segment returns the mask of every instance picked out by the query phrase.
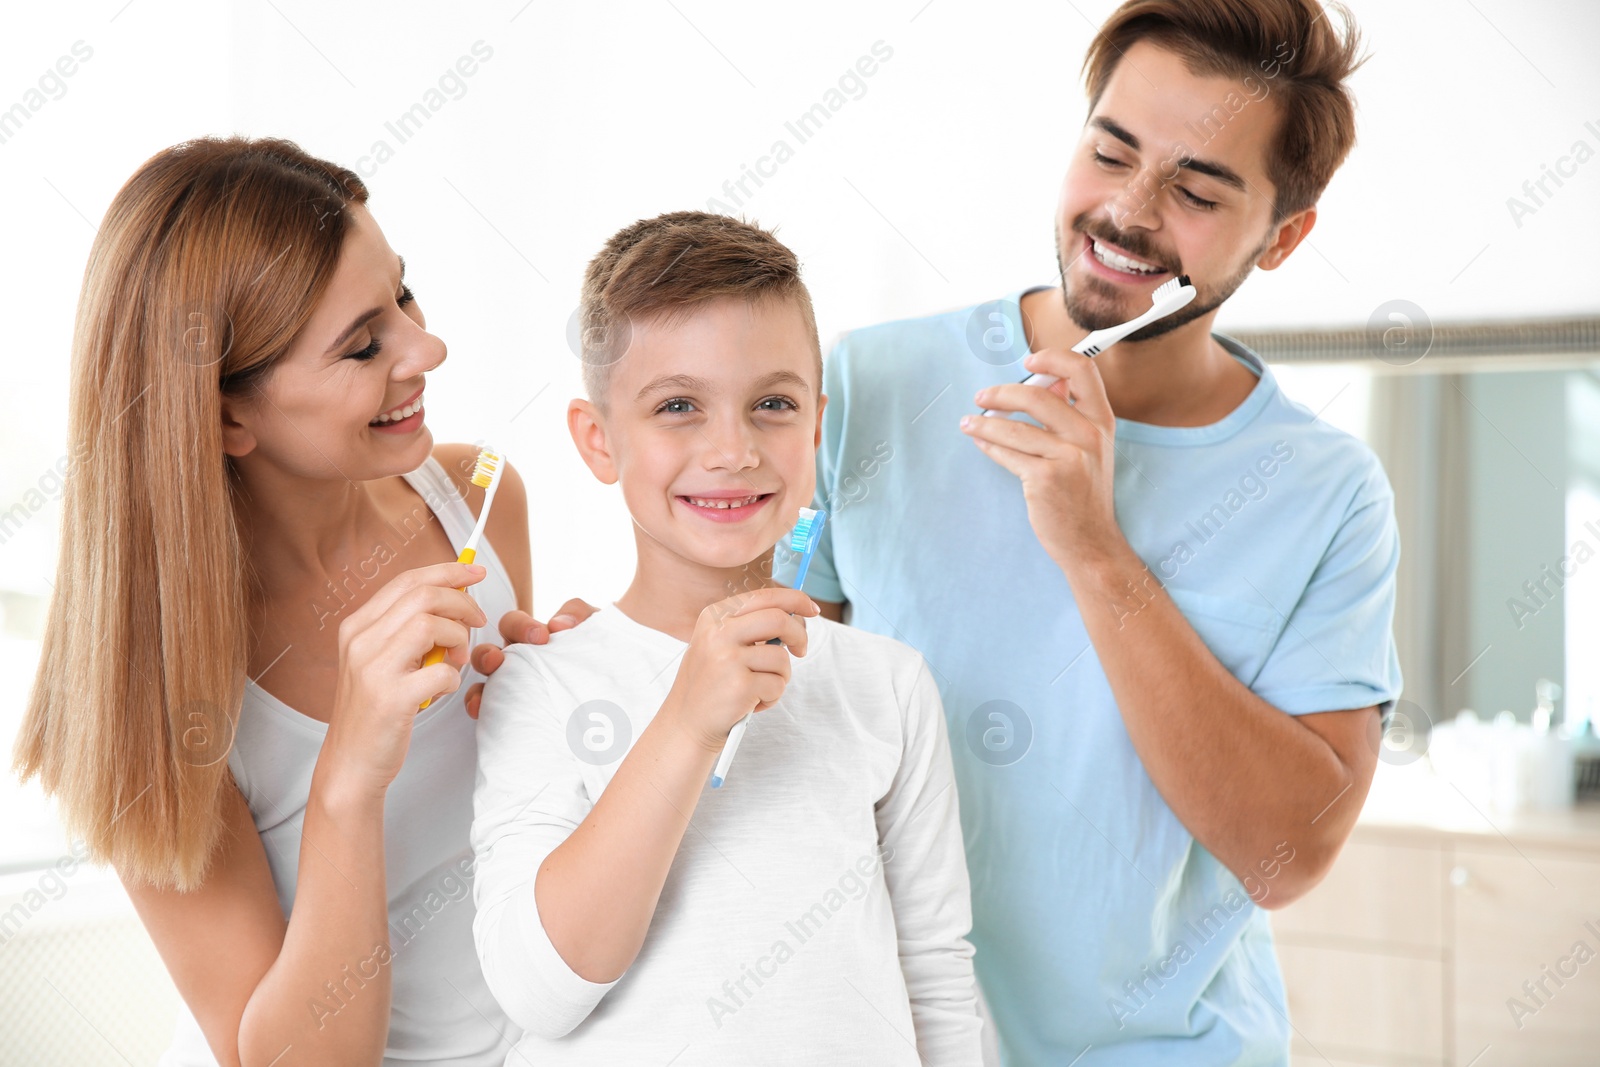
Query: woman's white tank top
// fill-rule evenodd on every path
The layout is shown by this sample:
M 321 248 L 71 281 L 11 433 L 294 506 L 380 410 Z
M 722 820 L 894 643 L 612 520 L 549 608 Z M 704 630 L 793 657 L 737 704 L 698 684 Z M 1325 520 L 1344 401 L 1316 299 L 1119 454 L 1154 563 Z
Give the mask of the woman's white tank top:
M 473 853 L 469 843 L 476 762 L 475 723 L 463 708 L 467 687 L 485 677 L 468 666 L 460 688 L 418 713 L 404 765 L 387 792 L 384 817 L 392 1003 L 385 1066 L 424 1062 L 501 1067 L 521 1031 L 505 1017 L 484 983 L 473 940 Z M 287 919 L 294 904 L 302 829 L 311 779 L 328 726 L 289 707 L 252 681 L 247 681 L 237 736 L 227 759 L 262 839 L 283 913 Z M 476 520 L 444 468 L 431 455 L 421 468 L 404 476 L 437 518 L 458 555 Z M 488 617 L 487 626 L 472 630 L 470 642 L 499 641 L 498 620 L 517 606 L 514 590 L 487 537 L 481 538 L 476 561 L 488 569 L 485 579 L 468 589 Z M 323 989 L 307 996 L 307 1012 L 331 1019 L 381 964 L 355 959 Z M 183 1009 L 171 1049 L 159 1060 L 160 1067 L 212 1067 L 216 1064 L 197 1022 Z

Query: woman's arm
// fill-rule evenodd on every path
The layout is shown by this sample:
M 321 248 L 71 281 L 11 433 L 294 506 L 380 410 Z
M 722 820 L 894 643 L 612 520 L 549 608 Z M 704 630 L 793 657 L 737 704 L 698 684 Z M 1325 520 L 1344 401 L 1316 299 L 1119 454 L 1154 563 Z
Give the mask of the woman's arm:
M 488 621 L 462 587 L 480 582 L 486 571 L 451 562 L 406 571 L 378 590 L 339 624 L 340 666 L 332 713 L 310 785 L 301 837 L 295 904 L 287 923 L 281 913 L 263 848 L 244 797 L 231 783 L 223 792 L 224 837 L 202 888 L 188 893 L 129 884 L 130 896 L 219 1061 L 225 1065 L 320 1064 L 355 1067 L 380 1063 L 388 1034 L 391 990 L 383 819 L 384 799 L 407 754 L 418 706 L 425 698 L 458 689 L 471 627 Z M 422 659 L 435 644 L 446 648 L 444 662 L 421 667 Z
M 231 783 L 223 792 L 224 840 L 202 887 L 190 893 L 126 883 L 126 889 L 181 995 L 198 1021 L 222 1067 L 280 1064 L 379 1064 L 385 1043 L 390 1007 L 389 967 L 363 963 L 381 946 L 380 960 L 387 960 L 382 805 L 342 791 L 331 773 L 319 763 L 306 813 L 295 908 L 287 924 L 283 918 L 263 846 L 243 796 Z M 344 987 L 342 1008 L 328 994 L 324 982 Z

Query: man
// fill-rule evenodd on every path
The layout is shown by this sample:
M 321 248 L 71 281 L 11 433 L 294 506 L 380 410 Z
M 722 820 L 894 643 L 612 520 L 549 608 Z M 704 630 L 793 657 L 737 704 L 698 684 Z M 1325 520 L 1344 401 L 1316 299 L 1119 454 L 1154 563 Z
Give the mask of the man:
M 1354 142 L 1353 104 L 1342 83 L 1358 63 L 1353 25 L 1340 34 L 1312 0 L 1132 0 L 1109 17 L 1085 60 L 1091 109 L 1064 179 L 1056 221 L 1061 283 L 946 314 L 854 331 L 828 357 L 817 506 L 831 512 L 804 588 L 827 611 L 912 644 L 935 670 L 949 719 L 973 893 L 975 962 L 1007 1064 L 1287 1064 L 1289 1024 L 1265 911 L 1299 897 L 1323 877 L 1353 826 L 1375 769 L 1380 712 L 1401 689 L 1391 629 L 1397 545 L 1389 483 L 1369 450 L 1284 397 L 1260 357 L 1211 330 L 1217 310 L 1254 269 L 1279 268 L 1314 227 L 1317 198 Z M 1199 291 L 1193 302 L 1091 360 L 1068 350 L 1089 331 L 1126 322 L 1150 308 L 1154 290 L 1184 273 Z M 1049 390 L 1017 384 L 1021 369 L 1060 377 Z

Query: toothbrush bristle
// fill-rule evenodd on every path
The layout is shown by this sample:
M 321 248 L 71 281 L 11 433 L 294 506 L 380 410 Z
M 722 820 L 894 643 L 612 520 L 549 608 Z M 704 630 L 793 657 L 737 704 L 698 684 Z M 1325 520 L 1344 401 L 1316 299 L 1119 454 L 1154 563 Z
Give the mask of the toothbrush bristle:
M 480 451 L 474 471 L 471 478 L 472 483 L 478 487 L 487 489 L 492 483 L 495 473 L 501 462 L 501 456 L 486 448 Z
M 1165 300 L 1174 296 L 1183 288 L 1191 285 L 1189 276 L 1184 274 L 1169 280 L 1157 288 L 1152 294 L 1152 305 L 1159 304 Z
M 806 549 L 818 512 L 813 509 L 803 507 L 799 509 L 800 518 L 791 535 L 790 542 L 790 547 L 792 551 L 802 552 Z

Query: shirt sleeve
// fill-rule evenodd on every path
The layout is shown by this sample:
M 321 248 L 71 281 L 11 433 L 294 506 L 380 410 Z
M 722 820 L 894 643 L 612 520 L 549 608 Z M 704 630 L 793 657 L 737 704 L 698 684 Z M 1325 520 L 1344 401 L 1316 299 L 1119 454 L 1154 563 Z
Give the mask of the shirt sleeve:
M 971 928 L 970 886 L 942 700 L 925 662 L 918 655 L 916 676 L 904 703 L 904 744 L 900 767 L 886 795 L 876 805 L 876 819 L 884 861 L 883 868 L 895 918 L 899 955 L 910 1003 L 919 1057 L 929 1067 L 981 1064 L 982 1059 L 973 962 L 974 948 L 966 938 Z
M 824 362 L 823 393 L 829 398 L 823 414 L 822 439 L 816 454 L 816 489 L 811 507 L 828 513 L 804 581 L 804 591 L 815 600 L 842 604 L 846 599 L 835 565 L 832 545 L 834 517 L 838 502 L 834 489 L 846 402 L 844 386 L 845 341 L 841 339 Z M 777 582 L 792 588 L 801 556 L 791 550 L 786 536 L 775 549 L 772 574 Z
M 551 1039 L 564 1036 L 585 1019 L 614 984 L 587 982 L 569 967 L 551 943 L 541 922 L 535 897 L 535 879 L 541 863 L 586 818 L 592 806 L 579 769 L 569 749 L 563 721 L 554 708 L 549 683 L 537 663 L 538 650 L 519 645 L 507 647 L 505 662 L 485 684 L 477 728 L 478 767 L 474 792 L 474 816 L 470 836 L 475 862 L 473 935 L 486 983 L 508 1017 L 524 1030 Z
M 1390 704 L 1401 692 L 1402 680 L 1392 628 L 1400 547 L 1390 486 L 1376 459 L 1364 490 L 1359 493 L 1300 597 L 1251 689 L 1261 698 L 1292 715 Z

